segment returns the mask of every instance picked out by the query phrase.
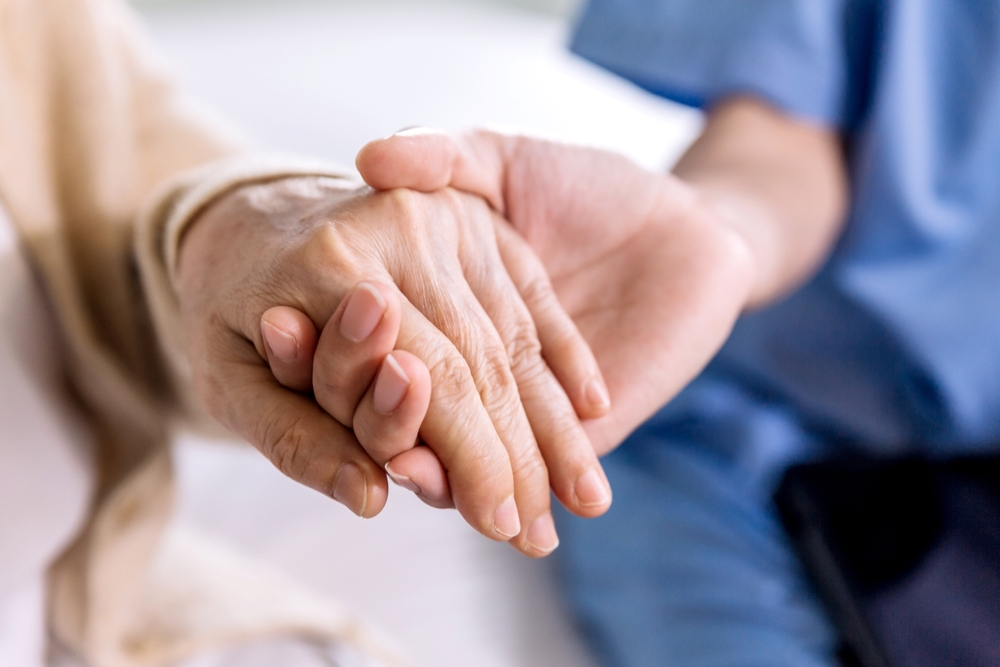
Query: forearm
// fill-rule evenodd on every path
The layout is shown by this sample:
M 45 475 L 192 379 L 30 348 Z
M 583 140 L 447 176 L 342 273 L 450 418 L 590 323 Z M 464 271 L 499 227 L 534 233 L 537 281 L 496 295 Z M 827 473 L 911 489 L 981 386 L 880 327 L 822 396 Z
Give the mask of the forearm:
M 846 170 L 839 137 L 833 131 L 793 119 L 754 99 L 742 97 L 724 101 L 709 113 L 704 132 L 677 164 L 674 171 L 677 176 L 697 188 L 718 212 L 722 221 L 731 226 L 746 242 L 754 258 L 755 280 L 747 305 L 751 308 L 763 305 L 794 289 L 824 262 L 842 230 L 848 198 Z

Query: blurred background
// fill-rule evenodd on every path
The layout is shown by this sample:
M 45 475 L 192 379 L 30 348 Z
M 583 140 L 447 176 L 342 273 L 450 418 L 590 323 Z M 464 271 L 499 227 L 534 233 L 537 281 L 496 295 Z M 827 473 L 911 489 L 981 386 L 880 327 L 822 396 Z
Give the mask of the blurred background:
M 573 1 L 555 0 L 140 0 L 139 7 L 147 18 L 157 44 L 188 89 L 269 148 L 322 155 L 352 164 L 357 149 L 371 138 L 417 124 L 454 128 L 495 123 L 557 138 L 619 149 L 651 169 L 662 169 L 683 149 L 699 122 L 696 114 L 647 94 L 567 53 L 564 48 L 572 21 Z
M 323 156 L 352 166 L 354 154 L 366 141 L 415 124 L 456 129 L 487 124 L 618 150 L 653 171 L 666 169 L 692 139 L 701 124 L 698 114 L 647 94 L 569 54 L 565 49 L 576 2 L 561 0 L 136 0 L 161 55 L 192 95 L 267 149 Z M 339 505 L 282 477 L 257 453 L 242 445 L 183 437 L 176 448 L 181 490 L 177 522 L 267 562 L 344 605 L 397 640 L 419 665 L 441 667 L 586 667 L 591 664 L 560 603 L 552 562 L 531 561 L 472 532 L 455 512 L 428 509 L 408 493 L 393 487 L 385 513 L 370 521 L 360 521 Z

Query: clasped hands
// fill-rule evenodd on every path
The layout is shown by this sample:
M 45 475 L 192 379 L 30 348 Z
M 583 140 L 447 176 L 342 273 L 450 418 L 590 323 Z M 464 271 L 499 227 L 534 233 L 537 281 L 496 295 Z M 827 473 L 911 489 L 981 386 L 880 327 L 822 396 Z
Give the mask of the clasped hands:
M 360 151 L 357 167 L 371 188 L 331 178 L 299 177 L 243 186 L 219 199 L 200 216 L 183 239 L 178 275 L 182 317 L 197 392 L 212 416 L 259 448 L 285 474 L 340 501 L 361 516 L 375 516 L 386 503 L 385 472 L 433 506 L 454 506 L 477 531 L 535 557 L 548 554 L 559 544 L 550 510 L 550 489 L 573 514 L 596 517 L 609 508 L 612 494 L 597 457 L 613 448 L 696 375 L 725 339 L 748 296 L 754 266 L 745 243 L 688 187 L 670 176 L 651 174 L 612 153 L 487 132 L 456 135 L 416 131 L 373 142 Z

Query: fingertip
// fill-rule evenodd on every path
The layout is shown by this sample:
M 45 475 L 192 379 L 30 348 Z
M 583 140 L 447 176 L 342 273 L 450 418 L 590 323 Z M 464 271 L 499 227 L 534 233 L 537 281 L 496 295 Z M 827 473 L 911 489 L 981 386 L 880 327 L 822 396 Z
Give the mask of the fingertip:
M 609 392 L 602 376 L 598 373 L 592 376 L 583 383 L 583 387 L 579 397 L 573 402 L 581 419 L 595 419 L 607 415 L 611 409 L 611 401 Z
M 265 351 L 265 355 L 273 374 L 283 386 L 298 391 L 308 391 L 311 386 L 312 363 L 318 338 L 316 327 L 308 316 L 295 308 L 280 306 L 269 309 L 262 314 L 260 324 L 261 338 Z
M 331 496 L 361 518 L 372 518 L 382 511 L 385 505 L 388 493 L 385 476 L 381 470 L 374 466 L 366 464 L 362 465 L 355 461 L 348 461 L 341 465 L 334 479 Z
M 424 192 L 431 192 L 447 186 L 451 180 L 452 168 L 457 150 L 454 141 L 444 132 L 427 128 L 411 128 L 385 138 L 375 140 L 365 145 L 356 156 L 356 167 L 367 184 L 378 190 L 385 190 L 404 187 Z
M 425 446 L 418 446 L 399 454 L 386 464 L 386 471 L 396 483 L 418 495 L 423 502 L 437 508 L 453 508 L 454 504 L 446 471 L 440 461 L 430 448 Z
M 379 473 L 370 480 L 367 485 L 368 499 L 364 513 L 361 518 L 372 518 L 379 514 L 384 508 L 387 502 L 388 494 L 388 485 L 386 477 L 380 470 Z
M 534 520 L 528 530 L 526 536 L 527 549 L 523 552 L 530 556 L 538 558 L 550 555 L 560 544 L 553 517 L 551 512 L 547 512 Z
M 413 449 L 418 439 L 421 426 L 425 419 L 430 401 L 431 385 L 429 373 L 420 359 L 403 351 L 397 350 L 386 355 L 371 386 L 356 408 L 353 419 L 354 433 L 370 455 L 380 463 L 391 461 L 401 453 Z M 403 476 L 409 477 L 409 472 L 401 472 Z M 399 472 L 394 468 L 386 472 Z
M 521 526 L 516 503 L 514 497 L 510 496 L 501 503 L 499 507 L 495 510 L 492 523 L 493 531 L 501 541 L 507 541 L 517 536 L 521 530 Z
M 410 389 L 411 381 L 405 371 L 391 353 L 386 356 L 376 377 L 372 394 L 372 403 L 375 411 L 382 415 L 389 415 L 396 411 L 405 399 Z
M 409 387 L 403 402 L 406 406 L 409 413 L 420 416 L 418 421 L 422 422 L 429 405 L 432 386 L 430 374 L 425 363 L 418 357 L 404 350 L 394 350 L 390 355 L 397 366 L 409 378 Z
M 604 472 L 599 465 L 586 471 L 578 477 L 573 487 L 573 498 L 575 507 L 568 507 L 573 513 L 586 518 L 592 518 L 605 514 L 612 504 L 612 490 Z
M 276 360 L 286 364 L 295 363 L 301 353 L 312 356 L 317 337 L 316 327 L 308 316 L 295 308 L 284 306 L 277 306 L 269 309 L 262 314 L 260 323 L 262 336 L 265 344 Z

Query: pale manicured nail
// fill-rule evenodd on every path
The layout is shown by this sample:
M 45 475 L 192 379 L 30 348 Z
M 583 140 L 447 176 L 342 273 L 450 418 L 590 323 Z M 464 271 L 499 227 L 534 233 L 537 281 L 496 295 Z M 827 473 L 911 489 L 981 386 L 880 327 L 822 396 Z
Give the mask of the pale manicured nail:
M 392 481 L 401 487 L 418 495 L 422 495 L 422 489 L 409 477 L 395 473 L 391 468 L 389 463 L 386 463 L 385 470 Z
M 373 403 L 375 410 L 383 414 L 391 414 L 400 406 L 410 386 L 411 380 L 390 352 L 386 357 L 378 374 L 373 392 Z
M 499 506 L 494 515 L 493 520 L 494 529 L 498 534 L 507 539 L 514 538 L 520 531 L 520 523 L 515 502 L 513 497 L 510 497 Z
M 423 126 L 405 128 L 395 133 L 393 136 L 401 136 L 405 137 L 429 135 L 441 133 L 439 131 Z
M 603 382 L 597 377 L 593 377 L 586 383 L 584 391 L 584 395 L 588 403 L 594 408 L 605 409 L 609 408 L 611 404 L 609 394 L 607 389 Z
M 610 500 L 610 490 L 602 477 L 597 470 L 592 468 L 579 477 L 575 484 L 574 491 L 577 499 L 581 506 L 590 507 L 604 505 Z
M 274 357 L 285 363 L 291 363 L 295 361 L 298 356 L 299 350 L 298 342 L 294 336 L 266 321 L 262 321 L 261 326 L 261 332 L 265 342 Z
M 361 342 L 368 338 L 379 324 L 386 310 L 386 303 L 382 295 L 374 286 L 367 283 L 360 283 L 350 297 L 341 319 L 340 332 L 346 338 L 354 342 Z
M 559 546 L 559 541 L 551 513 L 546 513 L 533 521 L 527 533 L 527 540 L 530 545 L 539 551 L 547 554 Z
M 340 469 L 335 480 L 333 498 L 344 505 L 358 516 L 363 517 L 366 506 L 367 494 L 367 487 L 365 477 L 359 466 L 354 463 L 346 463 Z

